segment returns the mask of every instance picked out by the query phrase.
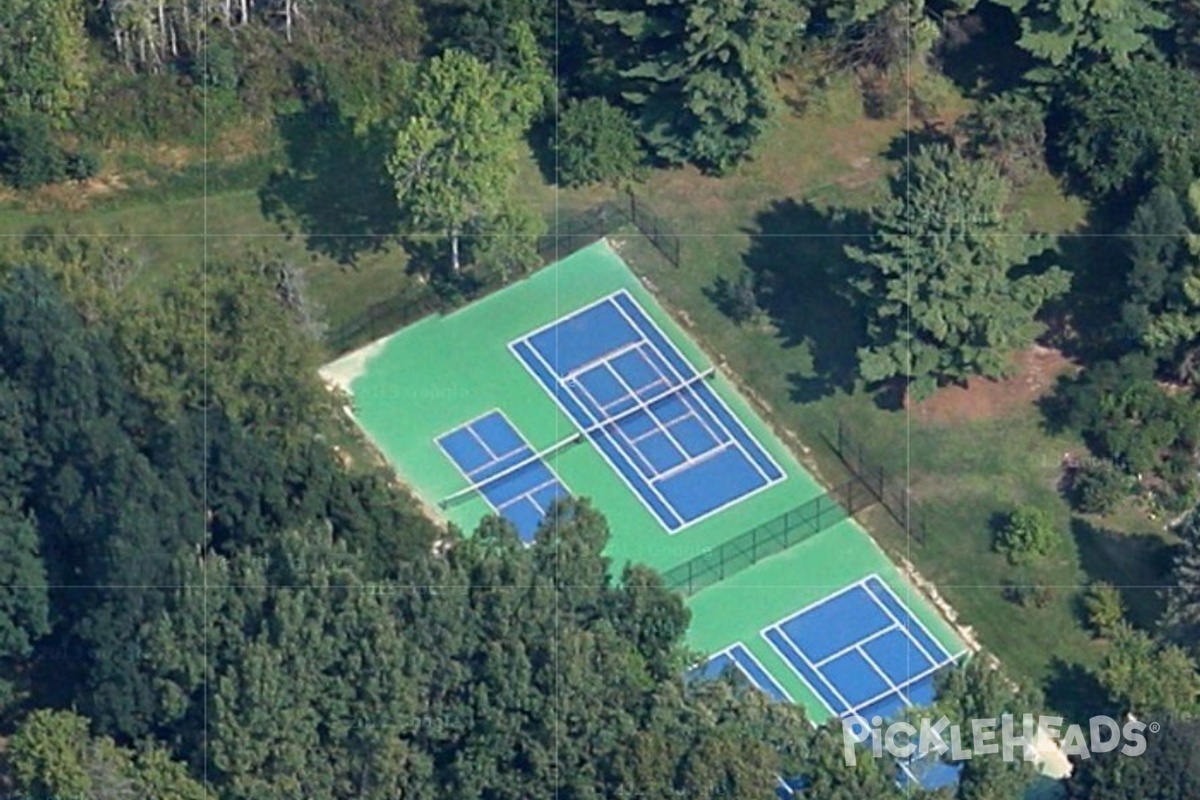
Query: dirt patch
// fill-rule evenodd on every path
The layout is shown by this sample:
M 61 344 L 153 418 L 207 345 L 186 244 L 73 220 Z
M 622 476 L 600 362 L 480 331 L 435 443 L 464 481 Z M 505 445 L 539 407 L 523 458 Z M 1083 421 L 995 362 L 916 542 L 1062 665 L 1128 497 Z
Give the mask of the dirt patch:
M 966 422 L 1000 418 L 1027 407 L 1050 390 L 1059 375 L 1076 370 L 1077 366 L 1058 350 L 1035 345 L 1013 357 L 1013 375 L 1001 380 L 971 378 L 965 387 L 951 386 L 940 388 L 931 398 L 919 403 L 905 402 L 914 419 L 931 424 Z

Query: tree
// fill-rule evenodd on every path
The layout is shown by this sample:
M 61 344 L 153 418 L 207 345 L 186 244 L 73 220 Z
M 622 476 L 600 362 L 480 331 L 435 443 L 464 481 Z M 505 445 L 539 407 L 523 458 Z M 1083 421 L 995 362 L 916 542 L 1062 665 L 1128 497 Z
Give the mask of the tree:
M 789 49 L 803 29 L 808 14 L 802 5 L 784 0 L 737 0 L 716 5 L 698 0 L 665 0 L 638 10 L 628 10 L 623 3 L 607 1 L 595 17 L 620 33 L 613 45 L 621 51 L 618 85 L 621 97 L 636 113 L 646 145 L 656 157 L 673 164 L 690 163 L 720 174 L 744 159 L 765 128 L 775 104 L 773 80 Z
M 514 73 L 491 68 L 470 54 L 449 49 L 424 64 L 399 125 L 387 167 L 394 180 L 397 198 L 416 232 L 442 234 L 450 240 L 452 274 L 457 276 L 460 269 L 459 241 L 469 223 L 498 212 L 514 177 L 513 150 L 542 100 L 542 86 L 529 80 L 532 68 Z M 527 31 L 525 62 L 536 60 L 531 35 Z
M 1088 625 L 1097 636 L 1108 637 L 1118 630 L 1125 619 L 1125 609 L 1119 590 L 1111 584 L 1101 581 L 1096 581 L 1089 585 L 1083 597 L 1083 603 Z
M 0 123 L 0 175 L 7 184 L 18 189 L 30 189 L 62 180 L 66 175 L 66 154 L 52 137 L 49 124 L 44 116 L 28 114 L 12 114 Z
M 137 752 L 122 748 L 106 737 L 92 737 L 89 732 L 89 720 L 73 712 L 39 709 L 23 720 L 12 737 L 7 753 L 17 791 L 31 800 L 53 800 L 57 798 L 87 798 L 97 800 L 127 797 L 154 797 L 166 800 L 210 800 L 212 796 L 160 747 L 151 747 Z
M 1200 406 L 1185 394 L 1164 392 L 1155 379 L 1155 360 L 1136 351 L 1115 361 L 1100 361 L 1076 377 L 1063 379 L 1057 391 L 1057 403 L 1062 409 L 1062 421 L 1065 426 L 1082 434 L 1095 454 L 1113 461 L 1131 475 L 1152 475 L 1160 477 L 1180 500 L 1186 500 L 1195 488 L 1196 479 L 1188 464 L 1194 463 L 1193 454 L 1200 439 Z
M 939 678 L 935 709 L 955 724 L 968 728 L 972 719 L 999 719 L 1005 714 L 1013 716 L 1014 729 L 1020 730 L 1023 715 L 1031 714 L 1036 717 L 1042 707 L 1042 698 L 1036 690 L 1017 686 L 1000 669 L 998 663 L 983 654 L 977 654 L 958 668 L 944 671 Z M 1019 755 L 1011 761 L 1004 760 L 1002 754 L 978 755 L 961 762 L 962 768 L 957 796 L 963 800 L 1004 800 L 1021 796 L 1035 777 L 1033 766 Z
M 471 232 L 470 260 L 475 266 L 481 283 L 506 282 L 514 277 L 523 275 L 542 262 L 538 248 L 540 238 L 546 233 L 547 225 L 543 217 L 520 204 L 503 208 L 487 218 L 478 221 L 478 230 Z
M 1200 106 L 1200 78 L 1190 70 L 1173 67 L 1164 62 L 1136 59 L 1127 68 L 1102 63 L 1080 71 L 1066 93 L 1062 105 L 1066 118 L 1058 144 L 1069 170 L 1094 197 L 1106 199 L 1116 195 L 1137 195 L 1158 182 L 1182 189 L 1194 178 L 1200 159 L 1200 142 L 1192 109 Z
M 611 104 L 603 97 L 592 97 L 581 101 L 569 101 L 558 121 L 555 132 L 557 182 L 564 186 L 572 187 L 598 183 L 616 183 L 634 178 L 645 157 L 633 120 L 624 110 Z
M 1046 238 L 1022 233 L 1003 214 L 1010 186 L 991 163 L 971 161 L 942 144 L 918 150 L 892 185 L 892 200 L 872 211 L 876 235 L 869 245 L 846 246 L 847 255 L 861 266 L 849 283 L 866 316 L 871 345 L 859 350 L 860 371 L 868 384 L 902 378 L 917 399 L 927 396 L 939 385 L 977 375 L 995 378 L 1005 374 L 1010 353 L 1030 345 L 1041 328 L 1033 319 L 1045 302 L 1064 293 L 1070 281 L 1063 270 L 1053 267 L 1016 277 L 1013 270 L 1030 267 L 1030 261 L 1051 246 Z
M 1166 591 L 1167 606 L 1162 623 L 1165 633 L 1175 642 L 1190 649 L 1194 656 L 1200 657 L 1200 514 L 1193 509 L 1177 532 L 1182 541 L 1175 557 L 1172 575 L 1173 579 L 1171 588 Z
M 1118 748 L 1086 758 L 1073 759 L 1072 773 L 1065 783 L 1069 800 L 1189 800 L 1200 795 L 1200 722 L 1168 718 L 1156 733 L 1145 733 L 1146 751 L 1137 757 L 1128 757 Z
M 1200 676 L 1197 672 L 1197 664 L 1178 646 L 1157 642 L 1148 634 L 1122 622 L 1112 633 L 1109 647 L 1097 672 L 1097 678 L 1123 710 L 1140 716 L 1160 712 L 1171 714 L 1194 713 L 1200 705 Z
M 1085 464 L 1074 471 L 1071 477 L 1069 494 L 1072 504 L 1076 510 L 1086 514 L 1107 514 L 1114 510 L 1120 502 L 1128 496 L 1131 488 L 1130 478 L 1108 460 L 1099 460 Z
M 1048 67 L 1035 70 L 1030 78 L 1046 82 L 1054 80 L 1063 67 L 1069 69 L 1096 62 L 1109 62 L 1119 67 L 1126 67 L 1135 54 L 1155 51 L 1151 33 L 1171 28 L 1168 0 L 1123 0 L 1117 4 L 1091 0 L 999 0 L 1000 5 L 1010 8 L 1020 21 L 1022 33 L 1018 45 L 1046 63 Z
M 87 89 L 87 72 L 85 68 L 86 41 L 82 5 L 72 0 L 8 0 L 0 6 L 0 119 L 23 114 L 42 116 L 51 121 L 62 122 L 72 110 L 81 106 Z
M 1045 107 L 1032 96 L 1012 92 L 995 96 L 983 102 L 956 123 L 958 129 L 966 139 L 968 153 L 974 158 L 986 158 L 996 163 L 1003 175 L 1015 184 L 1023 184 L 1045 168 Z
M 1179 380 L 1194 384 L 1200 370 L 1200 234 L 1192 231 L 1200 228 L 1200 181 L 1189 186 L 1186 210 L 1175 191 L 1166 186 L 1156 186 L 1137 207 L 1128 230 L 1128 248 L 1130 259 L 1126 298 L 1121 308 L 1121 317 L 1130 337 L 1156 358 Z

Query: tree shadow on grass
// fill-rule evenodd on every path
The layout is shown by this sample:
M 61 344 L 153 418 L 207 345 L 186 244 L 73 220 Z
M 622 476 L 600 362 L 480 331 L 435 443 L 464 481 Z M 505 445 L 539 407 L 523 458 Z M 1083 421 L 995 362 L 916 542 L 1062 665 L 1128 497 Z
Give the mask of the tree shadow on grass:
M 846 244 L 862 237 L 867 229 L 864 213 L 851 211 L 835 214 L 790 199 L 775 202 L 757 215 L 755 227 L 747 231 L 753 239 L 743 262 L 754 276 L 759 302 L 776 326 L 784 347 L 805 347 L 809 354 L 811 367 L 788 376 L 793 385 L 792 400 L 803 403 L 825 397 L 839 390 L 852 390 L 858 374 L 857 349 L 866 343 L 862 313 L 852 305 L 845 287 L 851 264 L 843 249 Z
M 277 125 L 289 166 L 275 172 L 258 193 L 263 214 L 293 233 L 305 236 L 307 249 L 351 266 L 361 253 L 380 250 L 398 230 L 400 215 L 391 181 L 386 171 L 387 137 L 381 131 L 359 136 L 353 129 L 352 121 L 344 118 L 333 104 L 323 103 L 294 114 L 278 117 Z
M 1111 712 L 1108 693 L 1091 671 L 1081 664 L 1068 662 L 1055 655 L 1050 661 L 1050 675 L 1044 683 L 1044 692 L 1053 709 L 1063 714 L 1068 722 L 1084 725 L 1090 718 Z
M 1126 618 L 1133 625 L 1144 630 L 1153 631 L 1164 610 L 1164 603 L 1160 588 L 1169 584 L 1173 550 L 1165 541 L 1153 534 L 1122 534 L 1104 528 L 1086 519 L 1075 517 L 1071 523 L 1071 532 L 1077 542 L 1082 567 L 1091 579 L 1110 583 L 1118 589 L 1126 612 Z

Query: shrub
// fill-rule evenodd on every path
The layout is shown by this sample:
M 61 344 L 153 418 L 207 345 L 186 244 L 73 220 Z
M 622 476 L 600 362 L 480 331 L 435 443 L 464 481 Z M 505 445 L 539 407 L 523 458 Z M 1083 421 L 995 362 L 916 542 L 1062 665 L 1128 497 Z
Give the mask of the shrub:
M 1118 590 L 1109 583 L 1098 581 L 1090 585 L 1083 596 L 1083 605 L 1088 626 L 1099 636 L 1108 637 L 1123 623 L 1125 613 L 1122 599 Z
M 578 186 L 602 182 L 614 182 L 635 177 L 644 159 L 644 152 L 633 121 L 625 112 L 598 96 L 581 101 L 568 103 L 560 118 L 558 128 L 557 155 L 558 182 L 565 186 Z
M 1106 514 L 1111 512 L 1128 493 L 1131 485 L 1129 477 L 1109 461 L 1090 462 L 1077 469 L 1072 477 L 1069 498 L 1074 508 L 1078 511 L 1089 514 Z
M 0 172 L 5 182 L 17 189 L 27 189 L 62 180 L 66 171 L 66 160 L 64 152 L 53 139 L 48 122 L 42 116 L 27 115 L 12 117 L 4 121 L 0 129 Z
M 1021 507 L 1011 512 L 1003 525 L 998 529 L 994 543 L 995 550 L 1006 555 L 1011 564 L 1026 564 L 1050 552 L 1055 542 L 1056 533 L 1053 521 L 1048 513 L 1037 507 Z
M 83 150 L 68 155 L 65 164 L 65 176 L 71 179 L 81 181 L 94 177 L 99 172 L 101 165 L 99 156 L 95 152 Z
M 1026 608 L 1044 608 L 1050 604 L 1055 596 L 1053 588 L 1040 581 L 1030 583 L 1009 583 L 1005 590 L 1005 596 L 1009 601 Z

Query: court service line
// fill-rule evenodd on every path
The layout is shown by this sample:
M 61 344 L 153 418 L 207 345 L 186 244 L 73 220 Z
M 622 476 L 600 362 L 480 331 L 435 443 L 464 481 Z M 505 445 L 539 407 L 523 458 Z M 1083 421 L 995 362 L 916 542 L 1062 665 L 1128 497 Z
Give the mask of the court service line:
M 653 507 L 643 493 L 633 486 L 629 479 L 602 447 L 596 446 L 602 457 L 653 517 L 659 520 L 668 531 L 672 529 L 667 519 Z M 527 349 L 547 368 L 548 374 L 555 376 L 559 389 L 567 389 L 569 395 L 588 417 L 594 419 L 591 413 L 557 377 L 557 373 L 550 366 L 537 347 L 527 342 Z M 564 408 L 562 402 L 540 378 L 524 358 L 517 354 L 518 358 L 537 383 L 553 400 L 557 407 L 569 417 L 573 418 L 572 414 Z M 653 485 L 647 484 L 648 488 L 662 501 L 668 513 L 676 519 L 675 531 L 683 525 L 683 519 L 670 503 L 665 500 Z M 607 436 L 607 432 L 601 427 L 595 427 L 593 432 Z M 583 426 L 589 430 L 594 426 Z
M 689 361 L 665 333 L 629 294 L 626 290 L 621 289 L 616 295 L 623 295 L 638 310 L 640 314 L 658 334 L 679 360 L 693 369 Z M 730 417 L 736 421 L 746 435 L 781 475 L 776 480 L 783 480 L 786 473 L 774 460 L 769 453 L 745 427 L 719 396 L 712 390 L 713 399 L 723 407 Z M 614 300 L 613 304 L 624 319 L 630 325 L 647 340 L 651 341 L 644 328 L 636 321 L 632 319 L 624 308 Z M 739 442 L 739 447 L 761 477 L 769 484 L 773 482 Z M 668 357 L 669 353 L 655 344 L 653 350 L 662 350 L 663 361 L 675 376 L 682 381 L 682 376 Z M 731 439 L 737 439 L 715 412 L 712 417 Z

